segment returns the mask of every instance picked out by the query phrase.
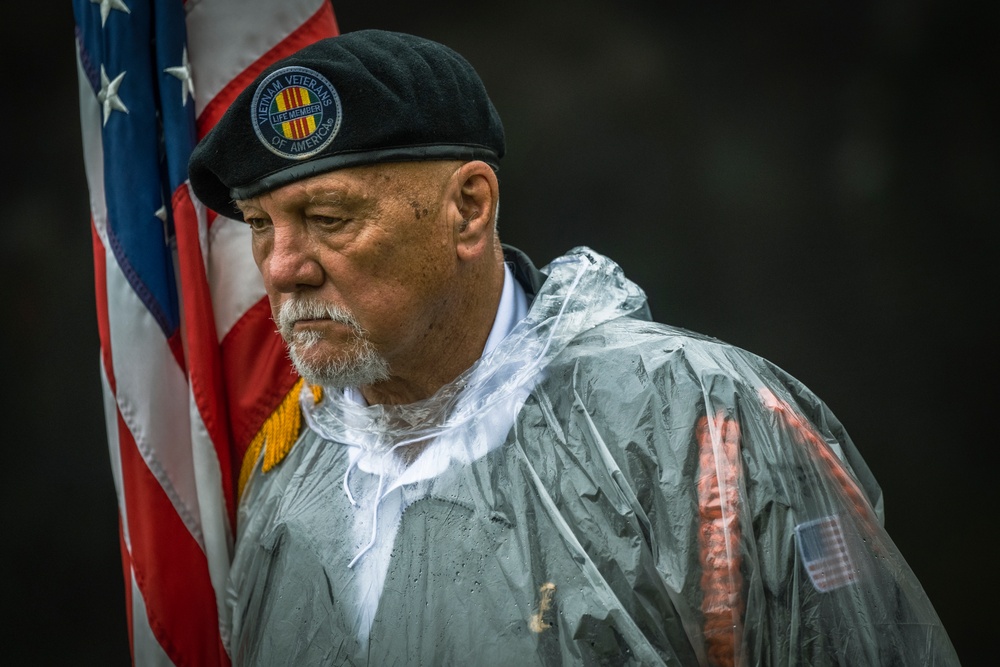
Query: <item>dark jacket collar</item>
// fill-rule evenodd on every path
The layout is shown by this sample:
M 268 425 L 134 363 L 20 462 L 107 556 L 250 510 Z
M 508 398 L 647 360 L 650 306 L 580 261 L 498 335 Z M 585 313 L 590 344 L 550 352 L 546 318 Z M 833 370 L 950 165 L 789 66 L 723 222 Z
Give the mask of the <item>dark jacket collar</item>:
M 529 257 L 522 251 L 510 245 L 502 244 L 504 259 L 510 268 L 513 275 L 523 288 L 530 304 L 546 279 L 547 275 L 538 270 Z

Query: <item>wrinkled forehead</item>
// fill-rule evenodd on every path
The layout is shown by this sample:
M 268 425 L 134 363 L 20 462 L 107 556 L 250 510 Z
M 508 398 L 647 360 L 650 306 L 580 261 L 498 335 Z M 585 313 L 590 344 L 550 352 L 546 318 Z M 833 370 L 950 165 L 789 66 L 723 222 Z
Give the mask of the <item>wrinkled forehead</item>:
M 273 206 L 288 203 L 299 205 L 308 203 L 347 207 L 354 209 L 364 207 L 375 208 L 381 201 L 439 191 L 462 162 L 458 161 L 429 161 L 374 164 L 341 169 L 310 176 L 258 195 L 233 201 L 244 214 L 249 210 L 265 210 Z

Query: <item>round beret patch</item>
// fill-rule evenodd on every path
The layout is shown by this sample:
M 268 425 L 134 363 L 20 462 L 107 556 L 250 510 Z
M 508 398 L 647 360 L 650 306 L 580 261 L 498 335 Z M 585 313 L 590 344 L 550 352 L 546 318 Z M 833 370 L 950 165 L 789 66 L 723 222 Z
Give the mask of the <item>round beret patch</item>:
M 275 71 L 262 80 L 255 91 L 251 107 L 252 122 L 257 136 L 264 146 L 279 156 L 295 160 L 311 157 L 326 148 L 336 135 L 340 127 L 342 113 L 339 95 L 331 83 L 322 75 L 311 69 L 298 66 L 290 66 Z

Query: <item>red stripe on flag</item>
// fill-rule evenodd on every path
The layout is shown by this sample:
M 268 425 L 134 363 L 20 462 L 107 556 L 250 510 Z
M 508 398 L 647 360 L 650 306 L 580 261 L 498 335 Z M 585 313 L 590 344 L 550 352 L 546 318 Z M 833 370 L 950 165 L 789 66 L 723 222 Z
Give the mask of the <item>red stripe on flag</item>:
M 226 406 L 226 388 L 223 381 L 222 363 L 218 350 L 218 338 L 210 289 L 204 269 L 204 260 L 201 249 L 198 218 L 187 185 L 183 184 L 174 194 L 172 201 L 177 243 L 177 248 L 188 359 L 190 388 L 200 415 L 215 449 L 221 471 L 227 471 L 240 464 L 232 461 L 232 446 L 229 437 L 230 431 Z M 223 494 L 226 500 L 230 525 L 235 527 L 235 494 L 232 475 L 222 473 Z
M 239 470 L 245 450 L 273 409 L 290 390 L 298 378 L 287 356 L 287 350 L 271 319 L 270 307 L 266 298 L 255 303 L 235 324 L 222 341 L 222 353 L 226 384 L 229 389 L 229 409 L 233 439 L 239 455 L 234 458 L 234 479 L 238 479 Z
M 175 361 L 182 372 L 187 372 L 185 357 L 184 342 L 179 328 L 169 337 L 164 339 Z
M 101 352 L 103 362 L 111 393 L 115 394 L 116 390 L 111 350 L 110 325 L 107 290 L 106 267 L 106 252 L 93 220 L 91 226 L 93 245 L 94 268 L 97 321 Z
M 204 553 L 177 513 L 173 505 L 139 453 L 129 428 L 119 414 L 118 423 L 123 485 L 131 550 L 131 562 L 137 586 L 144 599 L 150 628 L 168 656 L 176 665 L 204 665 L 229 664 L 218 629 L 217 607 Z
M 197 120 L 197 133 L 199 138 L 203 137 L 218 121 L 230 105 L 244 88 L 264 69 L 273 62 L 286 56 L 320 39 L 339 34 L 339 30 L 331 4 L 325 3 L 318 11 L 297 29 L 261 57 L 252 65 L 231 80 L 205 107 Z

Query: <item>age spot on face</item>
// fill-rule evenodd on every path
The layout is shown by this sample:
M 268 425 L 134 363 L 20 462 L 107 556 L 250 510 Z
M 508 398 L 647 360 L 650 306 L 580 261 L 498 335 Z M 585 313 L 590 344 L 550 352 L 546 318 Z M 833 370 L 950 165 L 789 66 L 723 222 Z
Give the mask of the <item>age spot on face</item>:
M 426 206 L 422 206 L 420 202 L 415 200 L 410 202 L 410 207 L 412 208 L 415 219 L 419 220 L 425 216 L 429 214 L 429 210 Z

